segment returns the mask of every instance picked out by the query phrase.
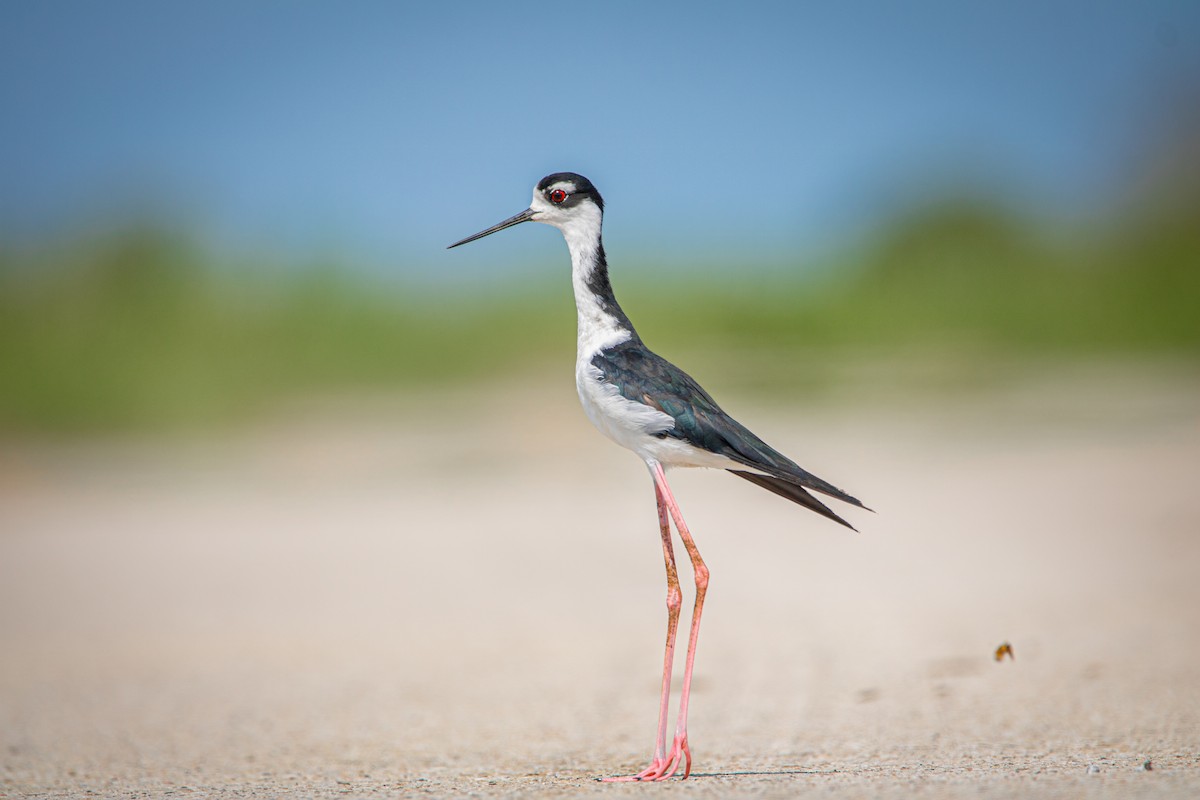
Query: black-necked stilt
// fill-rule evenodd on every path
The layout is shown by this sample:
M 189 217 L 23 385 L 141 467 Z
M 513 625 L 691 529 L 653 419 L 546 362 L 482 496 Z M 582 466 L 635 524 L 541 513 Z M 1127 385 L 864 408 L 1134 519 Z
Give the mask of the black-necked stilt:
M 848 527 L 852 527 L 806 490 L 812 490 L 865 509 L 860 501 L 798 466 L 724 412 L 694 379 L 647 348 L 617 302 L 610 283 L 602 239 L 603 199 L 589 180 L 575 173 L 554 173 L 542 179 L 534 189 L 531 207 L 503 222 L 449 246 L 455 247 L 530 220 L 556 226 L 563 234 L 571 254 L 573 284 L 578 316 L 577 389 L 586 414 L 602 433 L 639 456 L 647 466 L 654 482 L 667 577 L 668 627 L 656 744 L 652 762 L 641 773 L 613 780 L 661 780 L 673 776 L 684 760 L 684 779 L 690 774 L 691 758 L 687 735 L 687 713 L 698 632 L 709 574 L 667 482 L 664 469 L 675 466 L 721 468 Z M 672 519 L 693 564 L 696 590 L 677 725 L 670 751 L 665 746 L 672 668 L 681 597 L 668 520 Z

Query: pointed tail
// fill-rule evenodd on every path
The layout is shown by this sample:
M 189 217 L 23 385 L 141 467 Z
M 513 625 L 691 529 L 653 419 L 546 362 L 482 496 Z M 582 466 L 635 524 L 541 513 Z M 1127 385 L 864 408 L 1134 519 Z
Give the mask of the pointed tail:
M 781 479 L 756 473 L 738 470 L 727 470 L 730 472 L 763 488 L 800 505 L 857 532 L 855 528 L 831 510 L 801 486 Z

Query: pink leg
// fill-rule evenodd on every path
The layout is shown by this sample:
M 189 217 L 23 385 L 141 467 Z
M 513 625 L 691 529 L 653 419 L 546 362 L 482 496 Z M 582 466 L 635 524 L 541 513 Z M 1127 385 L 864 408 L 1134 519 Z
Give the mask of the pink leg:
M 703 605 L 709 581 L 709 572 L 689 531 L 679 508 L 669 488 L 662 466 L 656 463 L 652 469 L 656 483 L 665 498 L 671 516 L 692 562 L 696 590 L 677 725 L 670 759 L 672 766 L 667 778 L 676 771 L 681 753 L 686 762 L 684 780 L 690 775 L 691 756 L 687 738 L 687 716 L 697 640 Z
M 667 578 L 667 597 L 668 619 L 659 719 L 654 756 L 650 766 L 636 775 L 605 779 L 609 781 L 626 781 L 652 779 L 660 777 L 668 764 L 666 753 L 666 733 L 676 636 L 682 599 L 671 538 L 668 508 L 661 490 L 656 484 L 656 498 Z
M 684 780 L 690 775 L 691 756 L 687 738 L 687 715 L 697 639 L 702 610 L 710 574 L 703 561 L 668 485 L 661 464 L 654 463 L 650 467 L 655 482 L 659 508 L 660 523 L 664 538 L 664 550 L 668 563 L 668 607 L 670 613 L 663 696 L 660 711 L 659 737 L 654 759 L 649 767 L 636 775 L 615 780 L 664 780 L 673 776 L 679 770 L 680 760 L 684 761 Z M 664 506 L 673 520 L 691 560 L 694 571 L 696 590 L 677 727 L 670 753 L 665 752 L 665 725 L 675 633 L 679 609 L 678 584 Z

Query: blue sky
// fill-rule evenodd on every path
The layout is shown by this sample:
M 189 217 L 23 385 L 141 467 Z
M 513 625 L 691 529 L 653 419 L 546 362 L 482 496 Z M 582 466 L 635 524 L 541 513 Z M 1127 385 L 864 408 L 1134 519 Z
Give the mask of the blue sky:
M 573 170 L 589 176 L 607 197 L 607 243 L 670 259 L 705 253 L 809 253 L 866 235 L 874 225 L 947 186 L 970 183 L 1002 194 L 1036 214 L 1070 218 L 1091 212 L 1120 189 L 1173 85 L 1200 77 L 1200 2 L 1163 0 L 1156 2 L 874 3 L 320 3 L 4 2 L 0 15 L 0 237 L 19 242 L 146 213 L 182 223 L 214 248 L 264 250 L 296 257 L 337 254 L 404 271 L 448 269 L 443 246 L 525 208 L 532 185 L 548 171 Z M 549 228 L 534 236 L 527 226 L 490 242 L 470 263 L 553 258 Z

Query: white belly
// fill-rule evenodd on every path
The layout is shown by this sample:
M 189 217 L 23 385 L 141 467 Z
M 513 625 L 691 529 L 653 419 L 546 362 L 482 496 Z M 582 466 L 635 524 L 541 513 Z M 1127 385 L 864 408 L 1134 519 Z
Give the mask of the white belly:
M 578 343 L 576 367 L 577 390 L 585 413 L 599 431 L 619 445 L 633 452 L 648 463 L 659 463 L 665 467 L 677 466 L 745 469 L 735 462 L 693 446 L 678 438 L 659 435 L 674 428 L 676 423 L 671 416 L 649 405 L 625 398 L 615 385 L 604 381 L 602 372 L 590 362 L 596 354 L 630 339 L 632 332 L 606 311 L 587 286 L 580 262 L 573 249 L 573 277 L 578 315 Z
M 658 435 L 674 428 L 675 423 L 672 417 L 648 405 L 624 398 L 615 385 L 604 382 L 601 371 L 588 362 L 577 362 L 576 377 L 578 394 L 585 413 L 598 430 L 614 442 L 632 451 L 644 460 L 657 462 L 665 466 L 703 467 L 745 469 L 742 465 L 673 437 L 662 437 Z

